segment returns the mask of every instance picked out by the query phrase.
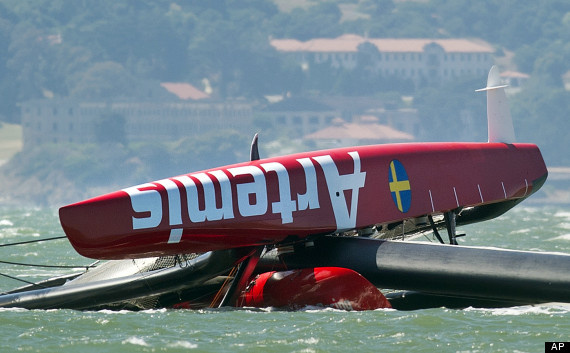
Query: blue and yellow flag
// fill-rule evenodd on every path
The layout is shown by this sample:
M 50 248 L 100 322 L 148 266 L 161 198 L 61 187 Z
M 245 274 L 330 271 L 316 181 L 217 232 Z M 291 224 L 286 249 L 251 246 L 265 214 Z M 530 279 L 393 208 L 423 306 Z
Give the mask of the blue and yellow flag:
M 408 176 L 406 171 L 402 163 L 397 160 L 393 160 L 390 164 L 389 169 L 389 186 L 392 197 L 395 204 L 400 211 L 404 213 L 408 211 L 411 205 L 411 188 Z

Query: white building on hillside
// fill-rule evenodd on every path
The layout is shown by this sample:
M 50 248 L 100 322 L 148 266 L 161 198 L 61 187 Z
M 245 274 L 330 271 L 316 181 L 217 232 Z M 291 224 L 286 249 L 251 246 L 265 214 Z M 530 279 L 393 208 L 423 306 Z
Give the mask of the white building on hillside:
M 443 82 L 459 76 L 485 76 L 489 69 L 493 64 L 493 58 L 494 48 L 489 44 L 481 40 L 465 39 L 414 39 L 366 38 L 357 35 L 347 34 L 334 39 L 320 38 L 314 39 L 304 42 L 293 39 L 273 39 L 269 43 L 280 52 L 291 54 L 302 67 L 307 68 L 314 64 L 320 64 L 329 63 L 331 67 L 352 70 L 360 66 L 365 67 L 386 77 L 396 77 L 404 79 L 410 79 L 417 85 L 422 82 Z
M 95 143 L 108 137 L 102 135 L 120 134 L 119 138 L 125 142 L 174 141 L 185 137 L 196 136 L 213 131 L 227 129 L 235 129 L 241 131 L 251 125 L 253 114 L 253 104 L 245 101 L 219 101 L 210 99 L 207 94 L 186 83 L 163 83 L 145 87 L 147 99 L 117 99 L 105 101 L 92 101 L 68 98 L 32 100 L 21 103 L 21 107 L 24 149 L 48 143 Z

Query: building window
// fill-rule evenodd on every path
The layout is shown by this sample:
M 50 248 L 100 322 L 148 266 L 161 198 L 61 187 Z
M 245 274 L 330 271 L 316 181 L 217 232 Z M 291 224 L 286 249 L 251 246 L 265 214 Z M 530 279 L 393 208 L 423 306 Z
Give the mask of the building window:
M 57 131 L 58 127 L 57 122 L 54 122 L 52 126 L 52 130 L 55 131 Z

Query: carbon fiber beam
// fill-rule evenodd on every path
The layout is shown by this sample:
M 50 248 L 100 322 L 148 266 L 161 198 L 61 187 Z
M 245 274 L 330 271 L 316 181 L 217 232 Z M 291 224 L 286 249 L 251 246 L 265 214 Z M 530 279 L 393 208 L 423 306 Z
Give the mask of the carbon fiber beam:
M 275 250 L 267 253 L 260 261 L 256 271 L 261 272 L 272 270 L 327 266 L 345 267 L 357 271 L 379 288 L 402 289 L 449 296 L 457 296 L 526 303 L 555 302 L 570 302 L 570 255 L 506 250 L 499 249 L 423 243 L 386 241 L 366 238 L 348 237 L 332 237 L 326 236 L 314 240 L 314 246 L 298 247 L 294 252 L 278 256 Z

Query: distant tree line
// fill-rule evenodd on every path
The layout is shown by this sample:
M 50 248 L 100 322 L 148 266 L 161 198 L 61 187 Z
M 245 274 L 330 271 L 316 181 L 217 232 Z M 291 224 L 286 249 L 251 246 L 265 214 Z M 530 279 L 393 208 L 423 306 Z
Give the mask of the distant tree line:
M 296 38 L 302 40 L 318 37 L 335 37 L 344 33 L 354 33 L 371 37 L 469 37 L 482 38 L 516 53 L 515 60 L 521 71 L 548 76 L 552 85 L 561 85 L 560 75 L 570 69 L 570 2 L 564 0 L 484 1 L 456 0 L 452 2 L 441 0 L 422 1 L 354 0 L 306 1 L 307 6 L 294 8 L 291 12 L 281 12 L 274 2 L 263 0 L 176 1 L 168 0 L 102 0 L 95 2 L 80 0 L 4 0 L 0 5 L 0 64 L 2 103 L 1 110 L 6 119 L 14 119 L 14 102 L 46 95 L 116 95 L 115 89 L 129 95 L 128 88 L 136 79 L 149 78 L 165 81 L 190 81 L 198 84 L 206 77 L 222 96 L 253 96 L 295 89 L 313 88 L 310 82 L 303 83 L 296 69 L 282 59 L 269 44 L 269 38 Z M 342 21 L 341 4 L 347 4 L 362 15 L 355 20 Z

